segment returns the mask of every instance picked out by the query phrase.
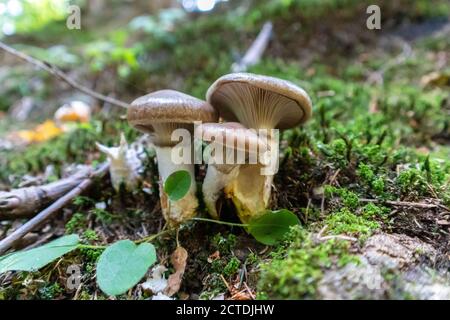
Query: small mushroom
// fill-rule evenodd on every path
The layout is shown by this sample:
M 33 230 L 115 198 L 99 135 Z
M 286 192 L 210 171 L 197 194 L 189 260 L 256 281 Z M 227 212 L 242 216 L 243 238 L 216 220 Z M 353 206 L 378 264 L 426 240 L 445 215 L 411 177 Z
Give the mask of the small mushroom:
M 240 164 L 248 160 L 251 153 L 253 153 L 255 160 L 257 151 L 265 147 L 259 141 L 256 132 L 249 130 L 239 123 L 231 122 L 225 123 L 207 123 L 197 127 L 194 135 L 201 138 L 202 140 L 210 143 L 206 150 L 206 154 L 208 158 L 208 169 L 203 183 L 202 190 L 204 201 L 209 214 L 214 218 L 218 220 L 220 211 L 217 207 L 217 203 L 222 191 L 228 188 L 234 179 L 238 176 Z
M 191 156 L 187 162 L 179 163 L 175 162 L 173 156 L 174 147 L 178 144 L 178 141 L 172 141 L 172 133 L 177 129 L 185 129 L 192 134 L 194 121 L 209 122 L 217 120 L 217 112 L 206 102 L 191 96 L 172 90 L 160 90 L 144 96 L 137 99 L 133 102 L 128 110 L 128 122 L 137 129 L 150 135 L 150 139 L 155 147 L 160 177 L 160 192 L 162 212 L 166 220 L 171 225 L 177 225 L 194 216 L 198 205 L 198 200 L 196 197 L 196 188 L 194 166 L 194 162 Z M 167 178 L 174 172 L 184 169 L 190 173 L 192 181 L 190 189 L 186 196 L 182 199 L 177 201 L 171 201 L 164 192 L 163 186 Z M 193 147 L 190 138 L 188 147 Z
M 257 129 L 285 129 L 293 127 L 305 122 L 311 117 L 312 105 L 310 98 L 304 90 L 288 81 L 272 77 L 246 73 L 233 73 L 221 77 L 208 89 L 207 100 L 219 113 L 220 117 L 227 121 L 236 121 L 248 128 Z M 247 164 L 240 166 L 239 173 L 232 183 L 225 191 L 232 199 L 237 209 L 239 217 L 243 222 L 247 222 L 256 216 L 268 207 L 270 198 L 273 175 L 262 175 L 260 170 L 267 165 L 260 163 L 256 164 Z

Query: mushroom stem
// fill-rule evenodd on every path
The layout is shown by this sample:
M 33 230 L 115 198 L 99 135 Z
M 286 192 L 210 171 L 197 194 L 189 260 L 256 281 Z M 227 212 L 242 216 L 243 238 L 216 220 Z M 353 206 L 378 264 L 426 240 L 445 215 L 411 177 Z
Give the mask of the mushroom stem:
M 269 205 L 271 194 L 271 189 L 274 175 L 262 175 L 260 170 L 264 168 L 264 165 L 254 164 L 246 164 L 240 166 L 239 172 L 236 178 L 231 181 L 231 183 L 226 186 L 224 190 L 227 197 L 232 199 L 237 211 L 238 216 L 243 223 L 247 223 L 264 212 Z
M 192 164 L 175 164 L 172 160 L 172 147 L 159 147 L 155 146 L 155 148 L 158 164 L 158 168 L 160 176 L 160 191 L 161 207 L 164 218 L 172 225 L 177 225 L 195 216 L 198 205 L 198 200 L 196 196 L 196 187 L 194 165 Z M 184 170 L 189 172 L 191 177 L 191 185 L 189 191 L 182 199 L 175 201 L 170 200 L 164 191 L 164 184 L 167 179 L 173 172 Z
M 239 172 L 239 165 L 235 166 L 229 165 L 209 165 L 203 184 L 202 190 L 205 203 L 207 209 L 210 215 L 215 219 L 219 219 L 219 215 L 216 204 L 223 190 L 230 185 L 234 179 L 238 176 Z

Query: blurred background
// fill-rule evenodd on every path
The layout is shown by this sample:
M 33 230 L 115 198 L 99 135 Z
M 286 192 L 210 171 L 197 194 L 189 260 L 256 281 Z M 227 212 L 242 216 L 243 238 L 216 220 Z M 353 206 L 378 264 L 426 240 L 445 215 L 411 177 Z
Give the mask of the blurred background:
M 203 0 L 107 1 L 103 0 L 87 1 L 45 0 L 0 0 L 0 36 L 2 40 L 31 55 L 69 71 L 70 75 L 95 90 L 118 97 L 122 100 L 129 101 L 140 94 L 166 87 L 183 90 L 200 97 L 204 95 L 206 85 L 231 69 L 230 65 L 243 55 L 265 22 L 272 21 L 275 27 L 269 47 L 264 54 L 266 68 L 276 68 L 282 62 L 296 62 L 305 70 L 314 61 L 333 68 L 338 60 L 373 48 L 382 34 L 403 32 L 402 36 L 416 37 L 425 32 L 431 32 L 440 27 L 447 19 L 449 6 L 447 1 L 377 1 L 382 8 L 382 30 L 367 30 L 365 10 L 371 1 L 333 0 L 312 1 L 284 0 L 255 1 L 249 0 Z M 69 96 L 77 94 L 58 81 L 10 56 L 0 53 L 1 69 L 0 112 L 8 112 L 17 101 L 32 95 L 33 100 L 29 119 L 52 112 Z M 70 4 L 81 7 L 81 30 L 69 30 L 66 26 Z

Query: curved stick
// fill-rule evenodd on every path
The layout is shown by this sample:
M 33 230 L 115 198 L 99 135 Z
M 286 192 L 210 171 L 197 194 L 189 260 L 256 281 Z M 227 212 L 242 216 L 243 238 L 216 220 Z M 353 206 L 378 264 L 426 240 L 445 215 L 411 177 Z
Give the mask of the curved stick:
M 0 255 L 6 251 L 13 246 L 14 242 L 20 239 L 28 233 L 35 229 L 41 225 L 54 215 L 67 204 L 67 203 L 87 189 L 93 182 L 95 178 L 103 176 L 107 172 L 109 168 L 109 163 L 104 163 L 94 172 L 88 177 L 81 182 L 81 183 L 40 213 L 13 232 L 0 242 Z

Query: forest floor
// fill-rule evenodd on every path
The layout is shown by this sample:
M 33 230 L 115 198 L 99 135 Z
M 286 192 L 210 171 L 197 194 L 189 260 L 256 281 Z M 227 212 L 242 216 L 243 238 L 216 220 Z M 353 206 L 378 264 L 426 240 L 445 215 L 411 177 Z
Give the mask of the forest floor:
M 58 36 L 44 42 L 48 50 L 35 48 L 32 43 L 44 46 L 39 32 L 14 39 L 31 45 L 17 47 L 60 66 L 75 78 L 86 79 L 97 92 L 112 92 L 124 102 L 157 89 L 172 88 L 203 98 L 209 85 L 218 77 L 229 72 L 234 51 L 245 51 L 264 21 L 270 18 L 274 24 L 274 36 L 261 62 L 250 68 L 250 72 L 287 79 L 303 87 L 313 98 L 313 118 L 304 126 L 285 131 L 282 136 L 280 170 L 275 176 L 271 209 L 290 209 L 301 221 L 280 245 L 268 247 L 259 243 L 242 228 L 199 221 L 190 222 L 181 228 L 178 239 L 189 255 L 181 288 L 176 299 L 267 299 L 356 299 L 450 299 L 450 35 L 449 8 L 437 0 L 434 13 L 419 9 L 421 1 L 415 6 L 387 5 L 383 9 L 383 27 L 380 32 L 365 28 L 365 1 L 361 2 L 335 12 L 326 7 L 312 15 L 307 8 L 292 5 L 262 6 L 245 16 L 211 15 L 184 23 L 175 30 L 160 30 L 161 34 L 134 33 L 131 37 L 121 28 L 103 36 L 102 42 L 89 33 L 57 47 Z M 110 105 L 98 105 L 93 120 L 49 141 L 20 147 L 9 144 L 12 131 L 30 127 L 51 116 L 62 100 L 80 97 L 90 103 L 95 102 L 49 76 L 5 55 L 0 70 L 1 87 L 0 118 L 0 190 L 8 190 L 30 181 L 41 183 L 57 180 L 74 164 L 96 165 L 106 159 L 95 147 L 95 141 L 108 145 L 118 145 L 119 132 L 124 132 L 129 142 L 134 141 L 141 135 L 129 127 L 122 111 Z M 82 196 L 78 197 L 56 217 L 18 243 L 14 249 L 31 248 L 63 235 L 77 233 L 87 245 L 106 245 L 121 239 L 137 240 L 159 232 L 164 225 L 159 204 L 155 160 L 150 151 L 145 161 L 147 189 L 130 193 L 114 191 L 107 176 Z M 95 282 L 95 264 L 102 250 L 81 248 L 35 272 L 11 272 L 0 275 L 0 299 L 106 299 Z M 30 96 L 35 106 L 31 119 L 20 124 L 11 121 L 6 108 L 24 96 Z M 169 257 L 178 244 L 172 233 L 153 240 L 158 254 L 158 264 L 168 267 L 167 275 L 173 272 Z M 82 283 L 80 290 L 71 291 L 66 288 L 68 265 L 81 265 Z M 152 296 L 142 285 L 151 275 L 151 271 L 142 282 L 117 299 L 144 299 Z M 22 225 L 26 220 L 0 221 L 0 239 Z M 223 220 L 238 222 L 231 204 L 225 204 Z M 206 168 L 202 165 L 196 174 L 200 184 Z M 208 217 L 202 206 L 198 215 Z

